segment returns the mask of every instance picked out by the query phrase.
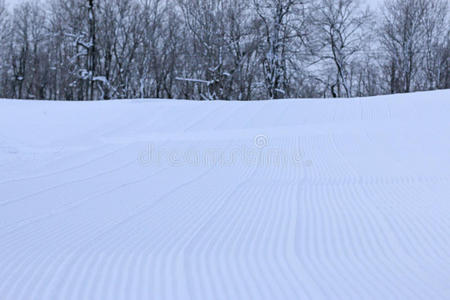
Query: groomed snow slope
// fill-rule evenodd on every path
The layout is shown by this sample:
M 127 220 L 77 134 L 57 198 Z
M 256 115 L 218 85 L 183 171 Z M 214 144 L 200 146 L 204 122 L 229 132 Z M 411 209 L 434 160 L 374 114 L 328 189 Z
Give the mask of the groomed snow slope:
M 101 300 L 162 299 L 281 299 L 450 299 L 450 91 L 435 92 L 349 100 L 295 100 L 260 102 L 119 101 L 80 103 L 0 100 L 0 299 L 61 299 L 66 300 L 97 299 Z

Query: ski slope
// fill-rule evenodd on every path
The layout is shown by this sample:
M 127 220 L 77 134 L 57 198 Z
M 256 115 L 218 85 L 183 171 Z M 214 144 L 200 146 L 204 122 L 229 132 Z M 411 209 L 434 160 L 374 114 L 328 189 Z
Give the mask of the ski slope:
M 208 300 L 261 299 L 450 299 L 450 90 L 350 100 L 295 100 L 244 102 L 197 102 L 158 100 L 140 100 L 78 103 L 0 100 L 0 299 L 126 300 L 139 299 L 203 299 Z

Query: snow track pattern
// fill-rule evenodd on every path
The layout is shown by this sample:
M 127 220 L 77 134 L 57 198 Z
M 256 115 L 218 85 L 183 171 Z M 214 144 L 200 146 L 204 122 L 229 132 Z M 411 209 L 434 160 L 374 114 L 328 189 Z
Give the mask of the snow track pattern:
M 73 117 L 64 122 L 65 103 L 10 103 L 0 110 L 0 230 L 0 300 L 62 299 L 66 300 L 215 299 L 346 299 L 450 299 L 450 126 L 448 119 L 450 91 L 358 100 L 307 100 L 241 103 L 198 103 L 178 101 L 146 101 L 76 104 L 72 113 L 87 117 L 78 123 Z M 194 153 L 202 159 L 212 151 L 228 157 L 238 149 L 249 151 L 250 161 L 237 157 L 232 161 L 179 161 L 186 152 Z M 149 146 L 165 155 L 158 161 L 141 161 Z M 261 135 L 267 137 L 267 147 L 256 147 L 254 138 Z M 42 128 L 38 137 L 23 130 L 22 126 Z M 270 160 L 275 149 L 288 163 Z M 25 164 L 21 156 L 29 158 L 31 150 L 36 158 L 35 163 Z M 47 110 L 59 120 L 45 120 L 40 114 Z M 25 125 L 15 123 L 27 109 Z M 16 149 L 14 154 L 3 149 Z M 68 134 L 63 128 L 72 128 Z

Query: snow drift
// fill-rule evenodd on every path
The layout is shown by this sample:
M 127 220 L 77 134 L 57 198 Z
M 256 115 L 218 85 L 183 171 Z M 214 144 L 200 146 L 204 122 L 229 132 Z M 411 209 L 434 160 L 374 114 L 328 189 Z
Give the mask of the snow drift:
M 198 102 L 141 100 L 75 103 L 0 100 L 0 299 L 9 299 L 283 299 L 450 299 L 450 91 L 433 92 L 349 100 L 296 100 L 249 102 Z

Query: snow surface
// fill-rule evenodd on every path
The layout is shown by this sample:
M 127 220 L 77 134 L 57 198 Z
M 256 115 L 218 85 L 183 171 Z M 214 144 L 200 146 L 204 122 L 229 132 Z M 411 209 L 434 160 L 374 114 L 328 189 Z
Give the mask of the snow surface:
M 427 299 L 450 299 L 450 94 L 449 90 L 433 92 L 350 100 L 296 100 L 249 102 L 202 102 L 138 100 L 78 103 L 0 100 L 0 299 L 125 299 Z

